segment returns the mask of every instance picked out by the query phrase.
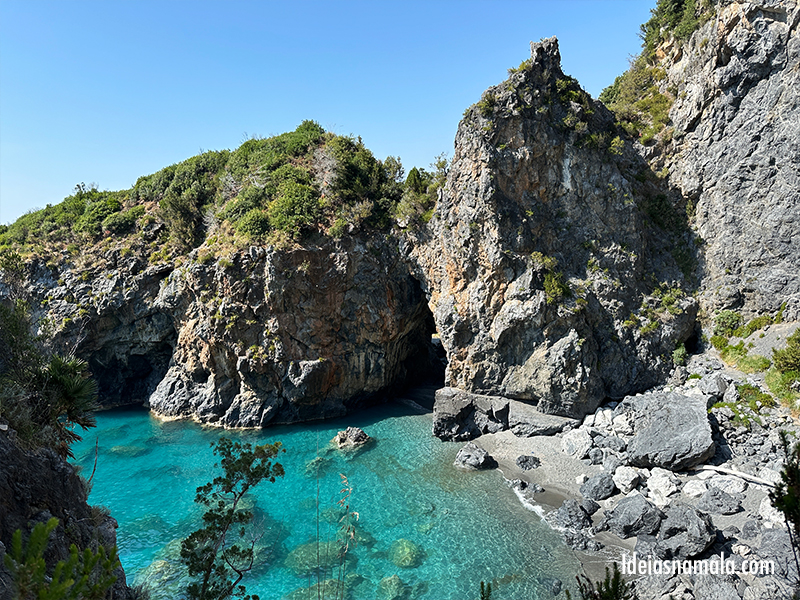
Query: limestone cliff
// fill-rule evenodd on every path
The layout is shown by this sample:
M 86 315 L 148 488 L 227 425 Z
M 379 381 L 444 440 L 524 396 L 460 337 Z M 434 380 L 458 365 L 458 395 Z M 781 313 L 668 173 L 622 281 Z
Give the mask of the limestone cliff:
M 619 397 L 654 385 L 672 366 L 671 352 L 691 335 L 696 311 L 695 301 L 683 292 L 685 279 L 671 251 L 690 242 L 689 233 L 677 226 L 664 227 L 673 209 L 665 189 L 615 125 L 613 115 L 561 71 L 557 40 L 553 38 L 531 45 L 531 59 L 513 71 L 507 81 L 486 91 L 478 104 L 468 109 L 459 126 L 449 176 L 430 222 L 419 231 L 409 230 L 408 253 L 424 286 L 448 358 L 447 385 L 470 392 L 526 400 L 545 412 L 579 417 L 594 409 L 605 396 Z
M 684 43 L 667 45 L 660 65 L 667 74 L 660 87 L 674 94 L 675 100 L 669 115 L 675 130 L 671 142 L 648 149 L 647 156 L 658 170 L 666 166 L 669 182 L 679 190 L 695 208 L 694 227 L 704 242 L 701 253 L 701 302 L 710 312 L 725 308 L 743 311 L 747 314 L 773 312 L 786 302 L 785 317 L 796 321 L 800 316 L 800 230 L 798 226 L 800 187 L 800 4 L 792 0 L 753 2 L 724 2 L 718 5 L 712 17 Z

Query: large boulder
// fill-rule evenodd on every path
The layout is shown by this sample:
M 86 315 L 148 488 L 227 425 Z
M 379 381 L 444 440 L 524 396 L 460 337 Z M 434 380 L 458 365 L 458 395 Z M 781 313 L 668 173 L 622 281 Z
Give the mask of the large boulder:
M 639 493 L 622 499 L 613 510 L 607 513 L 601 528 L 610 530 L 614 534 L 623 539 L 642 534 L 652 535 L 657 531 L 664 516 L 660 510 L 651 504 Z
M 656 553 L 659 558 L 683 560 L 697 556 L 709 548 L 716 538 L 716 530 L 709 516 L 689 506 L 682 504 L 673 504 L 665 510 L 666 518 L 661 524 L 658 534 L 657 549 Z
M 457 467 L 468 470 L 480 470 L 493 468 L 497 466 L 496 462 L 489 454 L 486 450 L 478 446 L 472 442 L 468 442 L 465 446 L 460 449 L 457 454 L 453 464 Z
M 617 488 L 610 473 L 600 473 L 591 477 L 581 485 L 580 492 L 583 496 L 592 500 L 603 500 L 613 495 Z
M 715 447 L 705 403 L 699 399 L 686 396 L 673 392 L 653 392 L 640 396 L 626 398 L 617 409 L 634 413 L 634 436 L 628 444 L 628 451 L 630 464 L 641 467 L 661 467 L 675 471 L 683 470 L 706 461 L 714 455 Z
M 698 509 L 709 513 L 727 515 L 734 514 L 742 510 L 741 496 L 737 495 L 731 495 L 719 488 L 715 487 L 709 487 L 707 491 L 702 495 L 697 505 Z

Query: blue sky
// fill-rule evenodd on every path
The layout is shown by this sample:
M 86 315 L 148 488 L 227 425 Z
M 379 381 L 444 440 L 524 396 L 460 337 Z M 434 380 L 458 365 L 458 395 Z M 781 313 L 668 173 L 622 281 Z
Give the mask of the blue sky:
M 529 40 L 558 35 L 564 69 L 595 97 L 627 67 L 629 57 L 639 51 L 638 25 L 647 20 L 656 0 L 556 0 L 384 2 L 380 0 L 356 2 L 150 0 L 1 0 L 0 5 L 0 223 L 8 223 L 29 210 L 60 202 L 79 182 L 96 183 L 101 190 L 132 187 L 137 178 L 206 150 L 234 148 L 251 135 L 267 136 L 294 129 L 303 119 L 313 119 L 334 133 L 360 135 L 377 157 L 399 156 L 408 171 L 412 166 L 427 167 L 437 153 L 452 155 L 454 134 L 464 109 L 479 99 L 482 91 L 506 78 L 506 70 L 529 57 Z

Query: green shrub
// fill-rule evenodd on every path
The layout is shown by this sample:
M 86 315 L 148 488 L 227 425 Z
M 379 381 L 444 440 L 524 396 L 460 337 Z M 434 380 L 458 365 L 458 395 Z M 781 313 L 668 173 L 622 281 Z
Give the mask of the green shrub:
M 713 331 L 715 336 L 720 336 L 731 337 L 739 326 L 741 324 L 742 318 L 740 314 L 729 310 L 722 310 L 716 317 L 714 322 L 715 324 Z
M 145 207 L 141 205 L 137 205 L 126 211 L 122 212 L 116 212 L 111 214 L 102 221 L 102 230 L 116 234 L 127 233 L 133 228 L 139 218 L 144 215 Z
M 776 369 L 782 373 L 795 372 L 800 372 L 800 329 L 797 329 L 792 335 L 787 338 L 787 347 L 784 349 L 773 349 L 773 358 Z
M 759 409 L 756 403 L 760 401 L 763 406 L 770 407 L 775 406 L 775 401 L 770 395 L 760 391 L 758 388 L 750 384 L 741 384 L 736 386 L 742 402 L 748 406 L 752 411 L 757 413 Z
M 546 300 L 547 304 L 555 303 L 564 297 L 571 296 L 571 290 L 567 283 L 564 282 L 563 274 L 559 272 L 550 271 L 545 273 L 544 282 L 544 288 L 546 296 Z
M 765 382 L 774 396 L 778 398 L 780 401 L 796 410 L 800 401 L 800 392 L 792 387 L 795 382 L 800 381 L 800 371 L 789 371 L 782 373 L 773 367 L 765 374 Z
M 320 213 L 320 205 L 318 193 L 310 186 L 297 183 L 293 181 L 286 181 L 280 185 L 277 197 L 267 206 L 270 227 L 285 232 L 292 236 L 297 236 L 303 229 L 315 224 Z
M 719 351 L 721 351 L 729 346 L 729 341 L 727 337 L 716 335 L 711 337 L 710 341 L 713 347 Z
M 677 366 L 681 366 L 685 365 L 688 354 L 684 344 L 682 343 L 672 352 L 673 364 Z
M 762 315 L 751 320 L 745 325 L 739 327 L 733 332 L 733 336 L 742 338 L 746 338 L 756 331 L 764 327 L 773 323 L 773 319 L 768 315 Z
M 243 234 L 252 239 L 256 239 L 261 238 L 267 234 L 270 230 L 270 218 L 266 210 L 258 208 L 253 208 L 238 220 L 235 227 L 238 232 Z
M 481 99 L 476 105 L 479 112 L 484 118 L 489 119 L 493 114 L 497 99 L 493 91 L 485 91 Z

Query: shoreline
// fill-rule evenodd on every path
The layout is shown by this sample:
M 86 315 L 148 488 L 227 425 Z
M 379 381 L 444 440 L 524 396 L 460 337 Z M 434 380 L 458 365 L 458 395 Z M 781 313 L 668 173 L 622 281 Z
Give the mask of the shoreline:
M 546 520 L 545 515 L 559 508 L 565 499 L 582 499 L 576 477 L 585 474 L 590 476 L 604 471 L 600 465 L 588 465 L 561 452 L 561 439 L 554 435 L 549 436 L 517 437 L 510 430 L 484 434 L 472 441 L 491 455 L 497 463 L 497 467 L 507 484 L 514 480 L 522 480 L 529 484 L 536 483 L 544 487 L 544 492 L 536 493 L 534 498 L 523 499 L 517 492 L 520 503 L 534 513 L 549 527 L 557 533 L 561 533 Z M 597 552 L 570 549 L 580 563 L 583 574 L 593 580 L 604 579 L 606 569 L 625 552 L 632 554 L 635 542 L 630 540 L 621 540 L 606 532 L 598 532 L 594 538 L 605 546 Z M 536 469 L 522 470 L 516 463 L 517 457 L 532 454 L 541 460 L 541 465 Z M 603 508 L 608 508 L 615 503 L 605 500 L 597 503 Z M 565 546 L 571 547 L 564 541 Z

